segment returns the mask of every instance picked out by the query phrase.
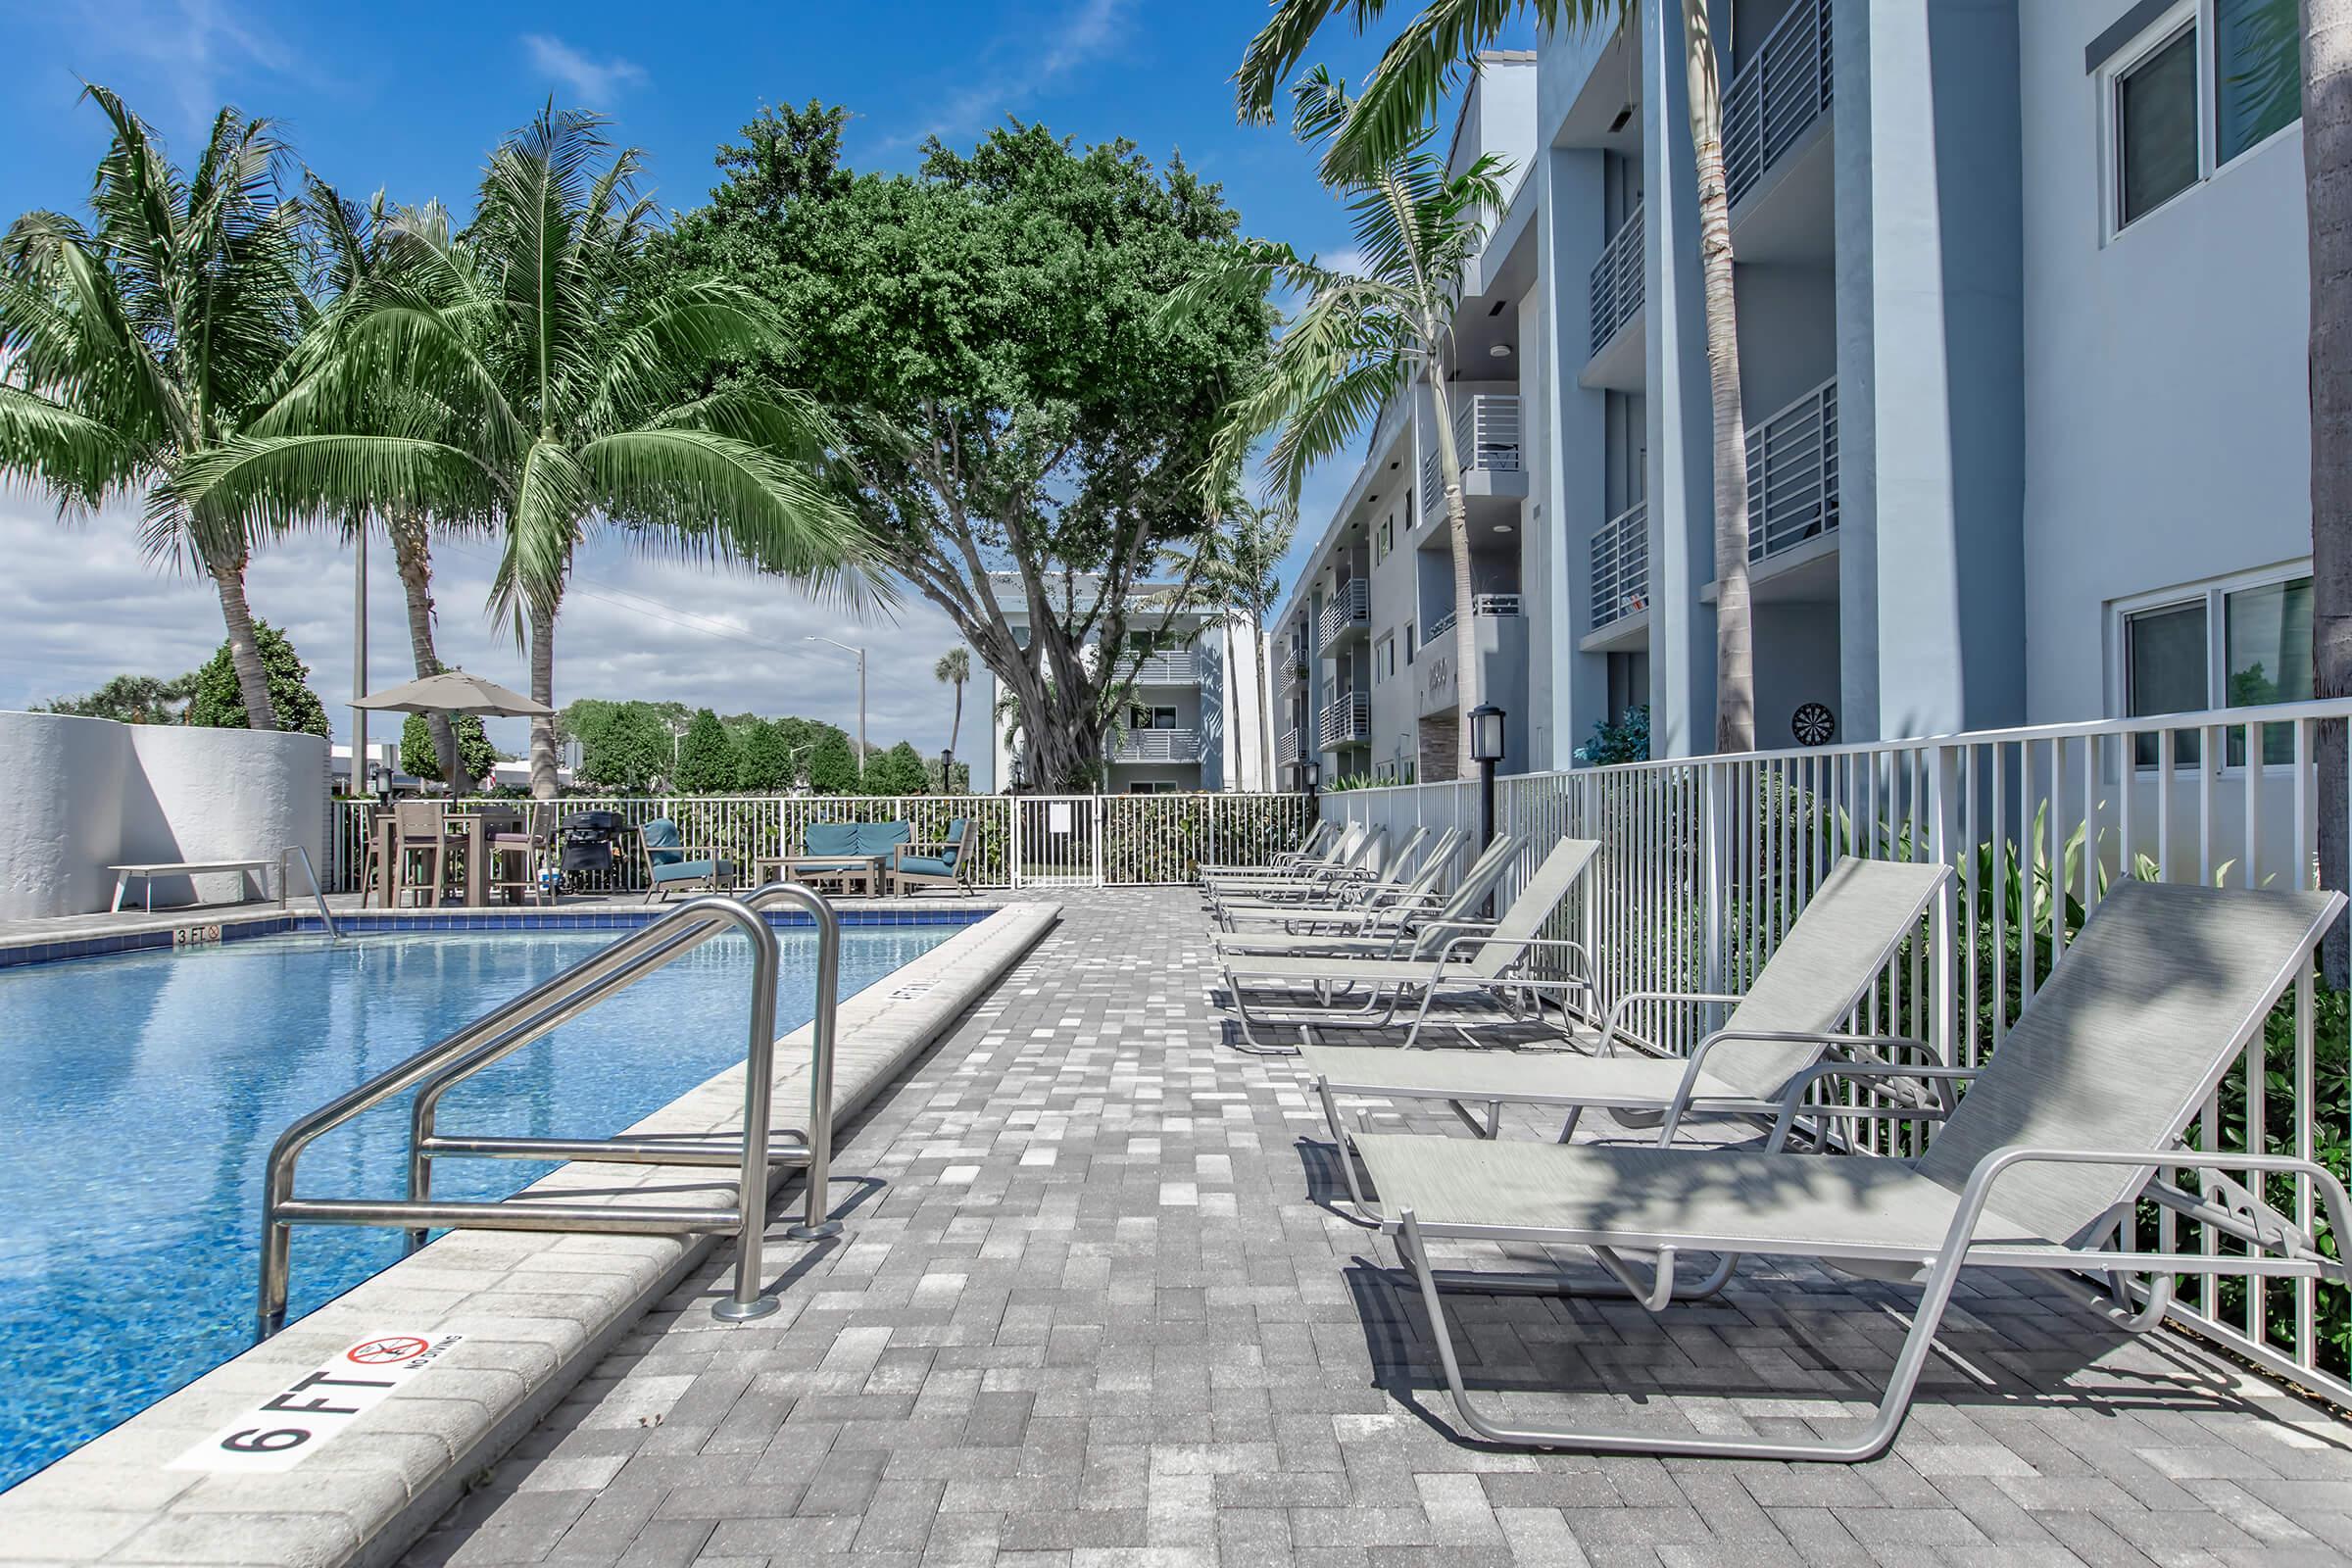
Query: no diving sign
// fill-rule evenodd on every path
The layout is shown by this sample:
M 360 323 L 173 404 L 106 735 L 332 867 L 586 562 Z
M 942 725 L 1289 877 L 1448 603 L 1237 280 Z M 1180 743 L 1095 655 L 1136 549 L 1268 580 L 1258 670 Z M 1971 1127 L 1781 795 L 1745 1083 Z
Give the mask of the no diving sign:
M 265 1399 L 225 1429 L 187 1451 L 168 1467 L 176 1470 L 273 1472 L 288 1470 L 334 1438 L 402 1384 L 430 1367 L 445 1351 L 465 1338 L 457 1334 L 433 1336 L 398 1332 L 372 1335 L 354 1344 L 316 1370 Z

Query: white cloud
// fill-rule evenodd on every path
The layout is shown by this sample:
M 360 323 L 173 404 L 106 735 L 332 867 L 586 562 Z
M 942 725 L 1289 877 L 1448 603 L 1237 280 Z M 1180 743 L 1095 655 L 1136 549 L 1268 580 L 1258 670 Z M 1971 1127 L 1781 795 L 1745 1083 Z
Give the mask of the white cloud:
M 535 70 L 563 86 L 587 107 L 605 107 L 620 91 L 643 83 L 648 78 L 645 70 L 631 61 L 616 56 L 601 63 L 593 60 L 559 37 L 547 34 L 524 34 L 521 40 Z
M 58 19 L 71 24 L 74 71 L 122 91 L 131 107 L 165 132 L 180 162 L 191 161 L 220 108 L 237 95 L 227 78 L 247 79 L 257 74 L 317 84 L 320 76 L 287 43 L 282 29 L 250 27 L 229 8 L 209 0 L 84 0 Z M 169 98 L 173 113 L 160 116 L 156 105 Z
M 555 695 L 559 706 L 575 698 L 672 700 L 728 713 L 798 714 L 856 728 L 858 696 L 853 660 L 800 638 L 814 633 L 868 647 L 868 737 L 879 746 L 909 739 L 928 756 L 948 743 L 954 694 L 931 677 L 933 662 L 958 639 L 943 612 L 909 594 L 894 612 L 857 615 L 810 598 L 779 579 L 645 558 L 612 537 L 584 549 L 557 630 Z M 0 550 L 13 564 L 0 586 L 0 709 L 89 691 L 116 672 L 174 675 L 208 660 L 223 637 L 218 601 L 209 581 L 144 562 L 137 549 L 135 508 L 121 508 L 74 527 L 62 526 L 42 502 L 0 490 Z M 294 537 L 257 550 L 247 583 L 254 612 L 286 632 L 307 662 L 338 738 L 348 738 L 352 689 L 352 558 L 337 540 Z M 485 609 L 496 546 L 485 538 L 435 542 L 438 651 L 444 660 L 527 690 L 527 661 L 506 628 L 492 624 Z M 402 594 L 380 534 L 369 550 L 370 686 L 390 685 L 414 674 Z M 983 681 L 967 687 L 960 752 L 977 756 Z M 491 721 L 494 743 L 515 753 L 527 743 L 522 722 Z M 395 733 L 381 716 L 370 723 L 371 740 Z
M 1016 64 L 986 70 L 979 79 L 948 92 L 918 127 L 888 139 L 892 148 L 911 146 L 934 134 L 946 138 L 974 134 L 1015 112 L 1067 77 L 1115 50 L 1132 0 L 1077 0 L 1041 34 L 1019 25 L 985 52 L 982 58 L 1013 56 Z

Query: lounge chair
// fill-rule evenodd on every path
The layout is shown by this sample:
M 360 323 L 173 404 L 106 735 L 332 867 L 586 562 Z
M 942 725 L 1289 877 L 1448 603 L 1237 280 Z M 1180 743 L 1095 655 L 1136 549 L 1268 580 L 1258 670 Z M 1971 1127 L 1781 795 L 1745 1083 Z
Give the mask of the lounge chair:
M 1941 865 L 1847 858 L 1833 867 L 1745 994 L 1636 992 L 1613 1000 L 1594 1056 L 1567 1051 L 1422 1050 L 1309 1044 L 1301 1052 L 1356 1204 L 1372 1220 L 1380 1217 L 1359 1186 L 1338 1095 L 1446 1101 L 1482 1138 L 1497 1135 L 1503 1103 L 1529 1103 L 1568 1109 L 1558 1141 L 1568 1142 L 1585 1107 L 1605 1107 L 1628 1125 L 1659 1124 L 1658 1143 L 1670 1144 L 1687 1115 L 1775 1117 L 1788 1085 L 1834 1049 L 1933 1060 L 1923 1046 L 1906 1038 L 1837 1033 L 1950 876 Z M 1686 1057 L 1620 1053 L 1617 1049 L 1626 1012 L 1642 1003 L 1738 1004 L 1721 1027 L 1703 1037 Z M 1478 1122 L 1473 1106 L 1485 1106 L 1487 1121 Z
M 974 820 L 967 818 L 951 819 L 941 840 L 927 842 L 908 842 L 895 847 L 888 867 L 892 892 L 904 896 L 925 887 L 943 886 L 969 894 L 972 890 L 970 871 Z
M 1427 916 L 1446 901 L 1440 885 L 1457 859 L 1462 835 L 1450 827 L 1427 847 L 1409 877 L 1384 876 L 1373 884 L 1343 887 L 1328 901 L 1254 903 L 1237 900 L 1216 910 L 1223 937 L 1249 928 L 1280 927 L 1280 933 L 1296 936 L 1321 931 L 1361 932 L 1377 927 L 1391 930 L 1411 914 Z M 1400 857 L 1395 865 L 1402 867 L 1406 858 Z
M 1342 837 L 1331 858 L 1298 859 L 1288 871 L 1216 876 L 1207 880 L 1204 889 L 1211 901 L 1239 896 L 1288 895 L 1326 895 L 1342 881 L 1369 879 L 1380 871 L 1387 837 L 1385 827 L 1352 827 Z
M 1322 856 L 1341 834 L 1340 825 L 1326 819 L 1317 821 L 1304 840 L 1293 851 L 1278 853 L 1263 863 L 1219 862 L 1201 863 L 1196 867 L 1197 874 L 1204 881 L 1220 874 L 1240 874 L 1262 873 L 1287 869 L 1298 860 Z
M 1444 1375 L 1463 1423 L 1490 1442 L 1544 1448 L 1852 1462 L 1881 1454 L 1896 1435 L 1963 1266 L 2105 1274 L 2129 1327 L 2146 1330 L 2161 1320 L 2176 1274 L 2214 1273 L 2346 1280 L 2345 1265 L 2261 1196 L 2271 1174 L 2308 1178 L 2337 1237 L 2352 1236 L 2352 1206 L 2337 1176 L 2308 1158 L 2188 1151 L 2179 1141 L 2345 906 L 2343 896 L 2125 882 L 2112 889 L 1985 1065 L 1978 1069 L 1827 1061 L 1791 1084 L 1764 1150 L 1575 1146 L 1405 1135 L 1359 1135 L 1359 1152 L 1395 1218 L 1387 1223 L 1435 1328 Z M 1817 1260 L 1846 1273 L 1917 1284 L 1922 1296 L 1875 1414 L 1852 1436 L 1700 1436 L 1528 1425 L 1490 1414 L 1467 1390 L 1443 1298 L 1446 1291 L 1573 1293 L 1562 1280 L 1435 1270 L 1426 1249 L 1430 1239 L 1586 1247 L 1646 1309 L 1661 1312 L 1678 1292 L 1678 1255 L 1702 1250 L 1720 1259 L 1690 1295 L 1711 1294 L 1747 1253 Z M 1942 1107 L 1888 1091 L 1907 1081 L 1941 1094 L 1974 1077 L 1917 1159 L 1781 1152 L 1796 1119 L 1918 1119 Z M 2122 1249 L 2118 1232 L 2144 1200 L 2174 1210 L 2226 1237 L 2237 1251 Z M 1865 1093 L 1855 1105 L 1806 1103 L 1811 1090 L 1844 1080 Z M 2199 1172 L 2203 1196 L 2154 1177 L 2180 1168 Z M 1654 1273 L 1644 1280 L 1625 1252 L 1654 1253 Z M 2144 1305 L 2128 1282 L 2149 1274 Z
M 1508 833 L 1498 833 L 1447 895 L 1396 899 L 1386 905 L 1362 910 L 1294 909 L 1286 928 L 1212 932 L 1212 942 L 1219 955 L 1377 957 L 1427 956 L 1442 937 L 1488 926 L 1477 916 L 1517 856 L 1522 841 Z
M 1458 931 L 1433 923 L 1425 930 L 1437 939 L 1434 953 L 1394 957 L 1221 956 L 1224 982 L 1242 1029 L 1243 1049 L 1261 1054 L 1295 1054 L 1297 1047 L 1268 1045 L 1257 1040 L 1253 1023 L 1278 1022 L 1299 1028 L 1303 1039 L 1313 1027 L 1353 1029 L 1389 1027 L 1411 996 L 1420 1000 L 1405 1040 L 1416 1044 L 1439 993 L 1467 990 L 1496 996 L 1515 993 L 1555 996 L 1565 1014 L 1570 995 L 1592 995 L 1591 964 L 1582 944 L 1570 939 L 1542 937 L 1539 933 L 1586 870 L 1599 847 L 1596 841 L 1563 837 L 1492 927 L 1466 920 Z M 1323 1000 L 1320 1005 L 1280 1004 L 1251 1011 L 1250 989 L 1311 987 Z M 1557 978 L 1537 973 L 1529 961 L 1544 950 L 1560 953 L 1565 964 Z M 1332 994 L 1360 988 L 1366 1000 L 1345 1011 L 1331 1004 Z
M 640 825 L 638 840 L 648 875 L 646 902 L 665 902 L 670 893 L 695 890 L 723 891 L 733 886 L 737 869 L 734 861 L 720 858 L 716 846 L 685 846 L 675 823 L 666 818 L 654 818 Z
M 1418 826 L 1395 854 L 1387 858 L 1385 866 L 1368 879 L 1351 880 L 1326 885 L 1298 882 L 1278 888 L 1262 887 L 1251 889 L 1211 888 L 1209 892 L 1212 913 L 1220 924 L 1228 924 L 1236 914 L 1274 909 L 1296 909 L 1303 906 L 1359 906 L 1373 895 L 1399 889 L 1421 862 L 1419 855 L 1429 836 L 1428 828 Z

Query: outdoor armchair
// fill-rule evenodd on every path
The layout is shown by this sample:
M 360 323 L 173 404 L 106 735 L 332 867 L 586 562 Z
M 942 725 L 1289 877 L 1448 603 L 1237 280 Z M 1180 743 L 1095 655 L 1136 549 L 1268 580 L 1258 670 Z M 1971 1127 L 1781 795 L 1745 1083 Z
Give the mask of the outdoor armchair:
M 1353 1200 L 1367 1219 L 1381 1218 L 1360 1185 L 1338 1096 L 1445 1101 L 1482 1138 L 1498 1134 L 1502 1104 L 1527 1103 L 1566 1109 L 1558 1141 L 1566 1143 L 1586 1107 L 1603 1107 L 1628 1125 L 1658 1124 L 1658 1144 L 1671 1143 L 1687 1115 L 1744 1116 L 1770 1122 L 1788 1085 L 1833 1051 L 1936 1064 L 1924 1047 L 1909 1039 L 1838 1033 L 1906 938 L 1920 932 L 1922 917 L 1951 874 L 1941 865 L 1845 858 L 1833 867 L 1742 996 L 1696 993 L 1633 993 L 1613 999 L 1594 1056 L 1566 1051 L 1415 1050 L 1308 1043 L 1301 1052 Z M 1734 1010 L 1685 1056 L 1643 1054 L 1619 1050 L 1626 1013 L 1638 1002 L 1732 1004 Z
M 941 840 L 926 842 L 908 842 L 895 846 L 888 867 L 893 893 L 906 894 L 927 887 L 943 886 L 970 893 L 972 889 L 970 872 L 972 841 L 976 824 L 969 818 L 951 819 Z
M 668 818 L 654 818 L 640 825 L 637 840 L 648 877 L 647 902 L 664 902 L 672 892 L 696 890 L 722 891 L 732 886 L 737 872 L 734 861 L 720 858 L 717 846 L 691 846 L 684 844 L 677 825 Z
M 1896 1436 L 1963 1266 L 2105 1275 L 2126 1327 L 2144 1331 L 2162 1319 L 2174 1275 L 2211 1273 L 2345 1281 L 2345 1264 L 2262 1196 L 2270 1174 L 2303 1177 L 2338 1237 L 2352 1235 L 2352 1206 L 2337 1176 L 2312 1159 L 2199 1152 L 2180 1141 L 2345 906 L 2342 896 L 2122 882 L 2112 888 L 1984 1066 L 1970 1070 L 1823 1062 L 1790 1086 L 1765 1150 L 1578 1146 L 1406 1135 L 1360 1135 L 1360 1154 L 1394 1219 L 1383 1222 L 1429 1313 L 1445 1379 L 1463 1422 L 1481 1438 L 1514 1446 L 1848 1462 L 1881 1454 Z M 1541 1425 L 1498 1415 L 1470 1393 L 1444 1299 L 1449 1291 L 1580 1293 L 1562 1277 L 1436 1270 L 1426 1249 L 1433 1240 L 1588 1248 L 1620 1287 L 1657 1313 L 1679 1294 L 1711 1295 L 1749 1253 L 1815 1260 L 1845 1273 L 1917 1285 L 1921 1297 L 1874 1415 L 1850 1436 L 1714 1436 Z M 1787 1152 L 1781 1146 L 1796 1120 L 1925 1118 L 1935 1130 L 1919 1158 Z M 2186 1216 L 2231 1243 L 2230 1250 L 2120 1245 L 2143 1199 Z M 1816 1085 L 1845 1078 L 1877 1090 L 1908 1077 L 1937 1090 L 1974 1078 L 1948 1115 L 1935 1099 L 1868 1095 L 1855 1104 L 1808 1103 Z M 1682 1254 L 1713 1253 L 1716 1264 L 1687 1293 L 1677 1273 Z M 2198 1192 L 2157 1176 L 2196 1171 Z M 1629 1252 L 1655 1257 L 1646 1278 Z
M 1228 998 L 1240 1021 L 1243 1049 L 1261 1054 L 1295 1054 L 1297 1047 L 1260 1042 L 1254 1026 L 1268 1022 L 1298 1028 L 1304 1040 L 1312 1028 L 1386 1028 L 1414 996 L 1419 1002 L 1405 1036 L 1408 1045 L 1417 1041 L 1440 993 L 1466 991 L 1494 997 L 1552 995 L 1566 1014 L 1569 997 L 1592 995 L 1592 965 L 1581 942 L 1539 934 L 1586 871 L 1599 847 L 1594 840 L 1562 838 L 1495 921 L 1431 922 L 1423 934 L 1436 940 L 1417 954 L 1395 957 L 1220 956 Z M 1299 1002 L 1251 1004 L 1251 990 L 1311 988 L 1320 1000 L 1315 1005 Z M 1538 973 L 1531 960 L 1548 951 L 1563 960 L 1557 976 Z M 1333 1005 L 1334 994 L 1360 990 L 1365 1000 L 1350 1009 Z

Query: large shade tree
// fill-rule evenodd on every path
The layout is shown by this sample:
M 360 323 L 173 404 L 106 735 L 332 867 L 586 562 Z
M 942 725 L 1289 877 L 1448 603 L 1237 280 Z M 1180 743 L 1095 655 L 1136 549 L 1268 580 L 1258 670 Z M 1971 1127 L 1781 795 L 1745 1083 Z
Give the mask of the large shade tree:
M 233 440 L 196 466 L 194 493 L 205 508 L 259 508 L 286 521 L 351 501 L 486 520 L 503 545 L 491 604 L 527 632 L 532 697 L 553 707 L 554 627 L 578 551 L 597 529 L 612 526 L 645 551 L 751 564 L 841 598 L 865 594 L 869 540 L 820 469 L 832 424 L 808 398 L 775 387 L 715 389 L 713 367 L 764 354 L 784 325 L 773 307 L 726 276 L 657 275 L 644 263 L 655 209 L 637 190 L 640 155 L 610 148 L 595 115 L 548 110 L 501 146 L 485 171 L 471 222 L 459 234 L 432 220 L 403 225 L 414 262 L 372 279 L 291 398 L 282 431 Z M 532 793 L 552 799 L 557 781 L 553 720 L 534 719 L 531 732 Z
M 1449 385 L 1459 277 L 1483 244 L 1489 220 L 1502 208 L 1502 161 L 1491 153 L 1450 173 L 1426 125 L 1409 137 L 1400 153 L 1338 181 L 1348 206 L 1359 270 L 1341 270 L 1299 256 L 1286 244 L 1256 241 L 1236 247 L 1225 267 L 1171 295 L 1166 314 L 1184 319 L 1258 298 L 1277 285 L 1306 300 L 1280 339 L 1268 373 L 1235 403 L 1220 437 L 1221 472 L 1236 465 L 1239 453 L 1269 431 L 1276 435 L 1266 458 L 1268 482 L 1295 512 L 1308 472 L 1355 442 L 1392 400 L 1409 395 L 1417 377 L 1426 377 L 1450 536 L 1459 705 L 1464 713 L 1481 702 L 1467 507 Z M 1295 129 L 1302 141 L 1324 145 L 1348 124 L 1353 104 L 1343 85 L 1319 67 L 1295 88 Z M 1473 772 L 1470 724 L 1456 721 L 1457 772 Z
M 846 454 L 866 516 L 899 575 L 949 614 L 962 638 L 1019 703 L 1032 777 L 1047 787 L 1090 787 L 1099 779 L 1105 741 L 1141 658 L 1182 609 L 1185 594 L 1152 594 L 1146 576 L 1164 551 L 1207 528 L 1200 482 L 1225 402 L 1257 373 L 1271 317 L 1255 298 L 1174 322 L 1154 311 L 1166 294 L 1217 265 L 1238 231 L 1235 212 L 1179 161 L 1159 170 L 1120 142 L 1080 149 L 1037 126 L 999 127 L 967 155 L 931 142 L 914 175 L 853 174 L 839 165 L 841 111 L 814 106 L 766 114 L 719 156 L 724 178 L 708 207 L 679 219 L 661 249 L 681 279 L 738 278 L 773 302 L 790 326 L 779 346 L 748 367 L 748 380 L 805 388 L 833 406 L 858 409 Z
M 1554 31 L 1633 26 L 1643 4 L 1678 4 L 1697 196 L 1705 337 L 1711 394 L 1717 654 L 1716 749 L 1740 753 L 1754 747 L 1752 633 L 1747 554 L 1748 500 L 1729 196 L 1723 158 L 1722 71 L 1708 0 L 1425 0 L 1387 46 L 1347 120 L 1324 143 L 1323 172 L 1334 182 L 1359 181 L 1425 136 L 1437 105 L 1514 20 L 1524 16 Z M 1236 75 L 1238 106 L 1244 120 L 1270 120 L 1282 84 L 1298 66 L 1324 24 L 1346 12 L 1360 32 L 1384 18 L 1389 0 L 1277 0 L 1272 17 L 1251 41 Z
M 134 497 L 145 505 L 144 546 L 154 557 L 178 560 L 209 576 L 220 599 L 237 693 L 249 728 L 274 728 L 270 689 L 246 594 L 245 571 L 256 534 L 251 505 L 223 506 L 200 515 L 185 503 L 177 484 L 190 465 L 238 435 L 282 371 L 307 313 L 299 206 L 283 197 L 277 176 L 284 150 L 271 123 L 221 109 L 192 168 L 174 167 L 156 135 L 110 90 L 92 84 L 83 93 L 106 116 L 112 134 L 91 185 L 88 220 L 38 210 L 15 220 L 0 245 L 0 470 L 48 493 L 69 514 Z

